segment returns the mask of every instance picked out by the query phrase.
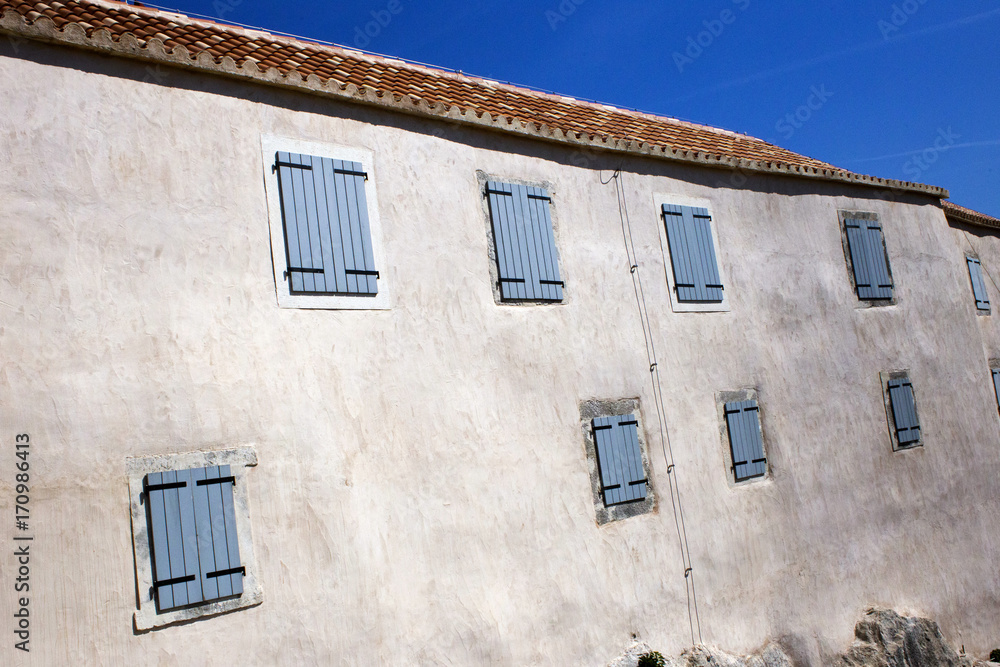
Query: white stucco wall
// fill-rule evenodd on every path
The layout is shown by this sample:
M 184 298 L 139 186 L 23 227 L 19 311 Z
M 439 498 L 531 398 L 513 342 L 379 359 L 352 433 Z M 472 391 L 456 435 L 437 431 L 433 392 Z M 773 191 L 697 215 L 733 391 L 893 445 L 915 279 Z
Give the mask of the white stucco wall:
M 134 664 L 599 665 L 615 656 L 635 635 L 667 654 L 690 645 L 684 585 L 643 341 L 613 187 L 600 185 L 619 156 L 581 161 L 568 149 L 169 70 L 158 82 L 141 65 L 27 43 L 0 53 L 0 272 L 0 515 L 13 517 L 13 436 L 27 432 L 32 439 L 32 653 L 13 651 L 12 545 L 3 559 L 1 662 Z M 982 654 L 1000 642 L 1000 516 L 997 505 L 1000 426 L 986 361 L 1000 351 L 994 320 L 974 315 L 960 240 L 931 201 L 884 203 L 874 190 L 759 176 L 735 189 L 727 174 L 651 161 L 626 160 L 624 180 L 664 384 L 665 410 L 684 499 L 704 640 L 736 652 L 782 637 L 799 659 L 816 662 L 847 647 L 864 608 L 877 604 L 937 619 L 951 643 Z M 252 444 L 260 463 L 246 472 L 263 604 L 252 609 L 143 634 L 133 632 L 136 590 L 125 458 Z M 317 311 L 277 308 L 260 143 L 265 134 L 357 147 L 373 153 L 392 307 L 381 311 Z M 550 184 L 566 300 L 557 306 L 497 306 L 490 283 L 488 237 L 476 172 Z M 641 401 L 658 511 L 598 527 L 578 411 L 581 400 L 638 397 Z M 715 218 L 730 312 L 674 313 L 670 305 L 654 192 L 708 200 Z M 851 288 L 841 243 L 837 209 L 876 211 L 883 222 L 899 303 L 889 308 L 861 308 Z M 715 394 L 749 387 L 759 391 L 769 462 L 769 479 L 740 487 L 729 483 Z M 889 447 L 878 373 L 908 368 L 918 397 L 925 447 L 895 454 Z

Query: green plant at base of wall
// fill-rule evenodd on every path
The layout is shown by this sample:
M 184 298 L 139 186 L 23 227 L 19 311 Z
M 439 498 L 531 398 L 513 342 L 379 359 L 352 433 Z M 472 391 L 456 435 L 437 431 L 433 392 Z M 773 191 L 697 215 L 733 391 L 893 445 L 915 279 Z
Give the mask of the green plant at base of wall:
M 664 667 L 665 663 L 664 657 L 658 651 L 651 651 L 640 656 L 637 663 L 637 667 Z
M 989 660 L 992 662 L 996 662 L 1000 663 L 1000 648 L 992 650 L 990 654 Z

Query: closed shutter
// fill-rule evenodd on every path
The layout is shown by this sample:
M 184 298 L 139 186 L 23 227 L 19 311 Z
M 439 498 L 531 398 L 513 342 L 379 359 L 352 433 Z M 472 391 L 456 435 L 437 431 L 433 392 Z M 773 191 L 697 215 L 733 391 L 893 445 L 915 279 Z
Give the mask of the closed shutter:
M 145 483 L 154 576 L 153 584 L 160 612 L 242 594 L 244 569 L 240 561 L 230 465 L 148 474 Z
M 737 482 L 752 478 L 763 476 L 766 471 L 766 460 L 764 456 L 759 417 L 759 407 L 757 401 L 749 400 L 725 403 L 724 409 L 732 456 L 734 476 Z
M 846 219 L 845 225 L 858 298 L 877 300 L 893 298 L 893 285 L 880 224 L 876 220 Z
M 967 261 L 977 309 L 984 311 L 990 311 L 990 304 L 986 287 L 983 277 L 983 272 L 981 264 L 978 260 L 971 257 L 967 257 Z
M 662 208 L 673 272 L 676 295 L 679 302 L 722 303 L 724 295 L 718 268 L 711 226 L 711 217 L 707 209 L 664 204 Z
M 278 152 L 276 158 L 285 240 L 287 268 L 285 275 L 291 294 L 376 295 L 379 275 L 374 262 L 365 186 L 367 175 L 360 163 L 282 152 Z
M 889 380 L 888 386 L 896 436 L 900 447 L 917 443 L 920 438 L 920 428 L 916 413 L 915 402 L 911 384 L 908 379 Z
M 550 199 L 546 190 L 534 187 L 490 181 L 486 189 L 489 202 L 494 236 L 500 292 L 502 300 L 541 301 L 562 301 L 564 284 L 561 280 L 549 207 Z
M 604 504 L 608 506 L 637 501 L 645 499 L 648 480 L 643 465 L 637 430 L 637 422 L 633 414 L 623 416 L 593 418 L 592 425 L 596 447 Z
M 997 399 L 998 406 L 998 410 L 1000 410 L 1000 370 L 996 369 L 991 369 L 992 377 L 995 391 L 995 395 Z

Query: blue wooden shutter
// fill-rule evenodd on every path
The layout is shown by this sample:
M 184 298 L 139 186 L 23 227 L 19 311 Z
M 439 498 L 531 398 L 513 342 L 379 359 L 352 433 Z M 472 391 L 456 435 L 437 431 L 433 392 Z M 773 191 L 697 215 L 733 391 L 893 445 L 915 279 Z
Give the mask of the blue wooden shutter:
M 242 594 L 244 569 L 240 561 L 232 486 L 234 482 L 229 465 L 149 474 L 145 484 L 153 562 L 153 584 L 160 612 Z
M 888 385 L 896 435 L 900 447 L 917 443 L 920 438 L 920 428 L 916 413 L 915 402 L 911 384 L 908 379 L 889 380 Z
M 711 217 L 707 209 L 664 204 L 662 208 L 673 272 L 676 295 L 679 302 L 719 303 L 723 301 L 723 288 L 719 273 L 711 228 Z
M 763 476 L 766 471 L 766 460 L 764 456 L 759 417 L 759 409 L 757 401 L 749 400 L 725 403 L 724 409 L 732 456 L 734 476 L 737 482 L 752 478 Z
M 489 181 L 486 190 L 489 202 L 493 229 L 501 296 L 505 300 L 546 301 L 562 301 L 564 285 L 560 275 L 549 206 L 550 200 L 546 189 Z
M 967 257 L 967 262 L 973 289 L 977 310 L 990 311 L 990 304 L 986 287 L 983 277 L 983 273 L 980 261 L 971 257 Z
M 893 298 L 893 285 L 880 224 L 876 220 L 846 219 L 845 225 L 858 298 L 877 300 Z
M 291 294 L 376 295 L 379 275 L 374 262 L 365 186 L 367 175 L 360 163 L 282 152 L 277 152 L 275 168 L 278 178 L 285 238 L 287 269 L 285 275 Z
M 648 482 L 642 460 L 637 431 L 637 422 L 633 414 L 623 416 L 593 418 L 592 427 L 594 435 L 604 503 L 609 506 L 642 500 L 646 497 L 646 486 Z
M 991 370 L 993 380 L 994 388 L 998 406 L 998 410 L 1000 410 L 1000 370 L 996 369 Z

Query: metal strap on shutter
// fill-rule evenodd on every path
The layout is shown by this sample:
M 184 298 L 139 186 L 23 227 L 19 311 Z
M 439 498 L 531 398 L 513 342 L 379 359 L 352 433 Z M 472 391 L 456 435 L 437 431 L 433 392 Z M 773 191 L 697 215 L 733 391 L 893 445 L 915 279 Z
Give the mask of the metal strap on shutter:
M 486 192 L 489 200 L 496 252 L 501 296 L 505 300 L 561 301 L 563 297 L 563 282 L 560 277 L 549 205 L 550 199 L 545 189 L 490 181 L 487 185 Z
M 896 435 L 900 446 L 904 446 L 918 442 L 920 438 L 920 428 L 916 413 L 915 402 L 910 381 L 907 379 L 889 380 L 888 385 Z
M 881 228 L 877 220 L 845 219 L 845 225 L 858 298 L 879 300 L 893 298 L 893 285 Z
M 739 482 L 748 479 L 763 476 L 766 471 L 766 460 L 764 456 L 759 417 L 759 409 L 757 401 L 749 400 L 725 403 L 724 409 L 731 450 L 735 481 Z
M 983 272 L 980 261 L 971 257 L 967 257 L 967 261 L 977 309 L 985 311 L 990 311 L 990 304 L 986 287 L 983 277 Z
M 996 399 L 997 397 L 998 410 L 1000 410 L 1000 370 L 996 369 L 991 370 L 992 375 Z
M 664 204 L 662 208 L 671 258 L 677 301 L 684 302 L 717 303 L 723 301 L 723 286 L 720 278 L 711 228 L 711 217 L 707 209 Z
M 285 237 L 287 269 L 285 275 L 293 294 L 376 295 L 379 275 L 374 263 L 367 203 L 364 182 L 368 178 L 360 163 L 282 152 L 277 152 L 275 167 L 277 171 Z
M 603 496 L 605 506 L 609 506 L 643 500 L 646 496 L 646 486 L 648 482 L 642 460 L 637 431 L 637 422 L 633 415 L 594 418 L 591 422 L 594 435 Z
M 145 478 L 153 552 L 154 581 L 159 611 L 165 611 L 198 603 L 242 595 L 245 570 L 240 561 L 231 469 L 229 465 L 150 474 Z

